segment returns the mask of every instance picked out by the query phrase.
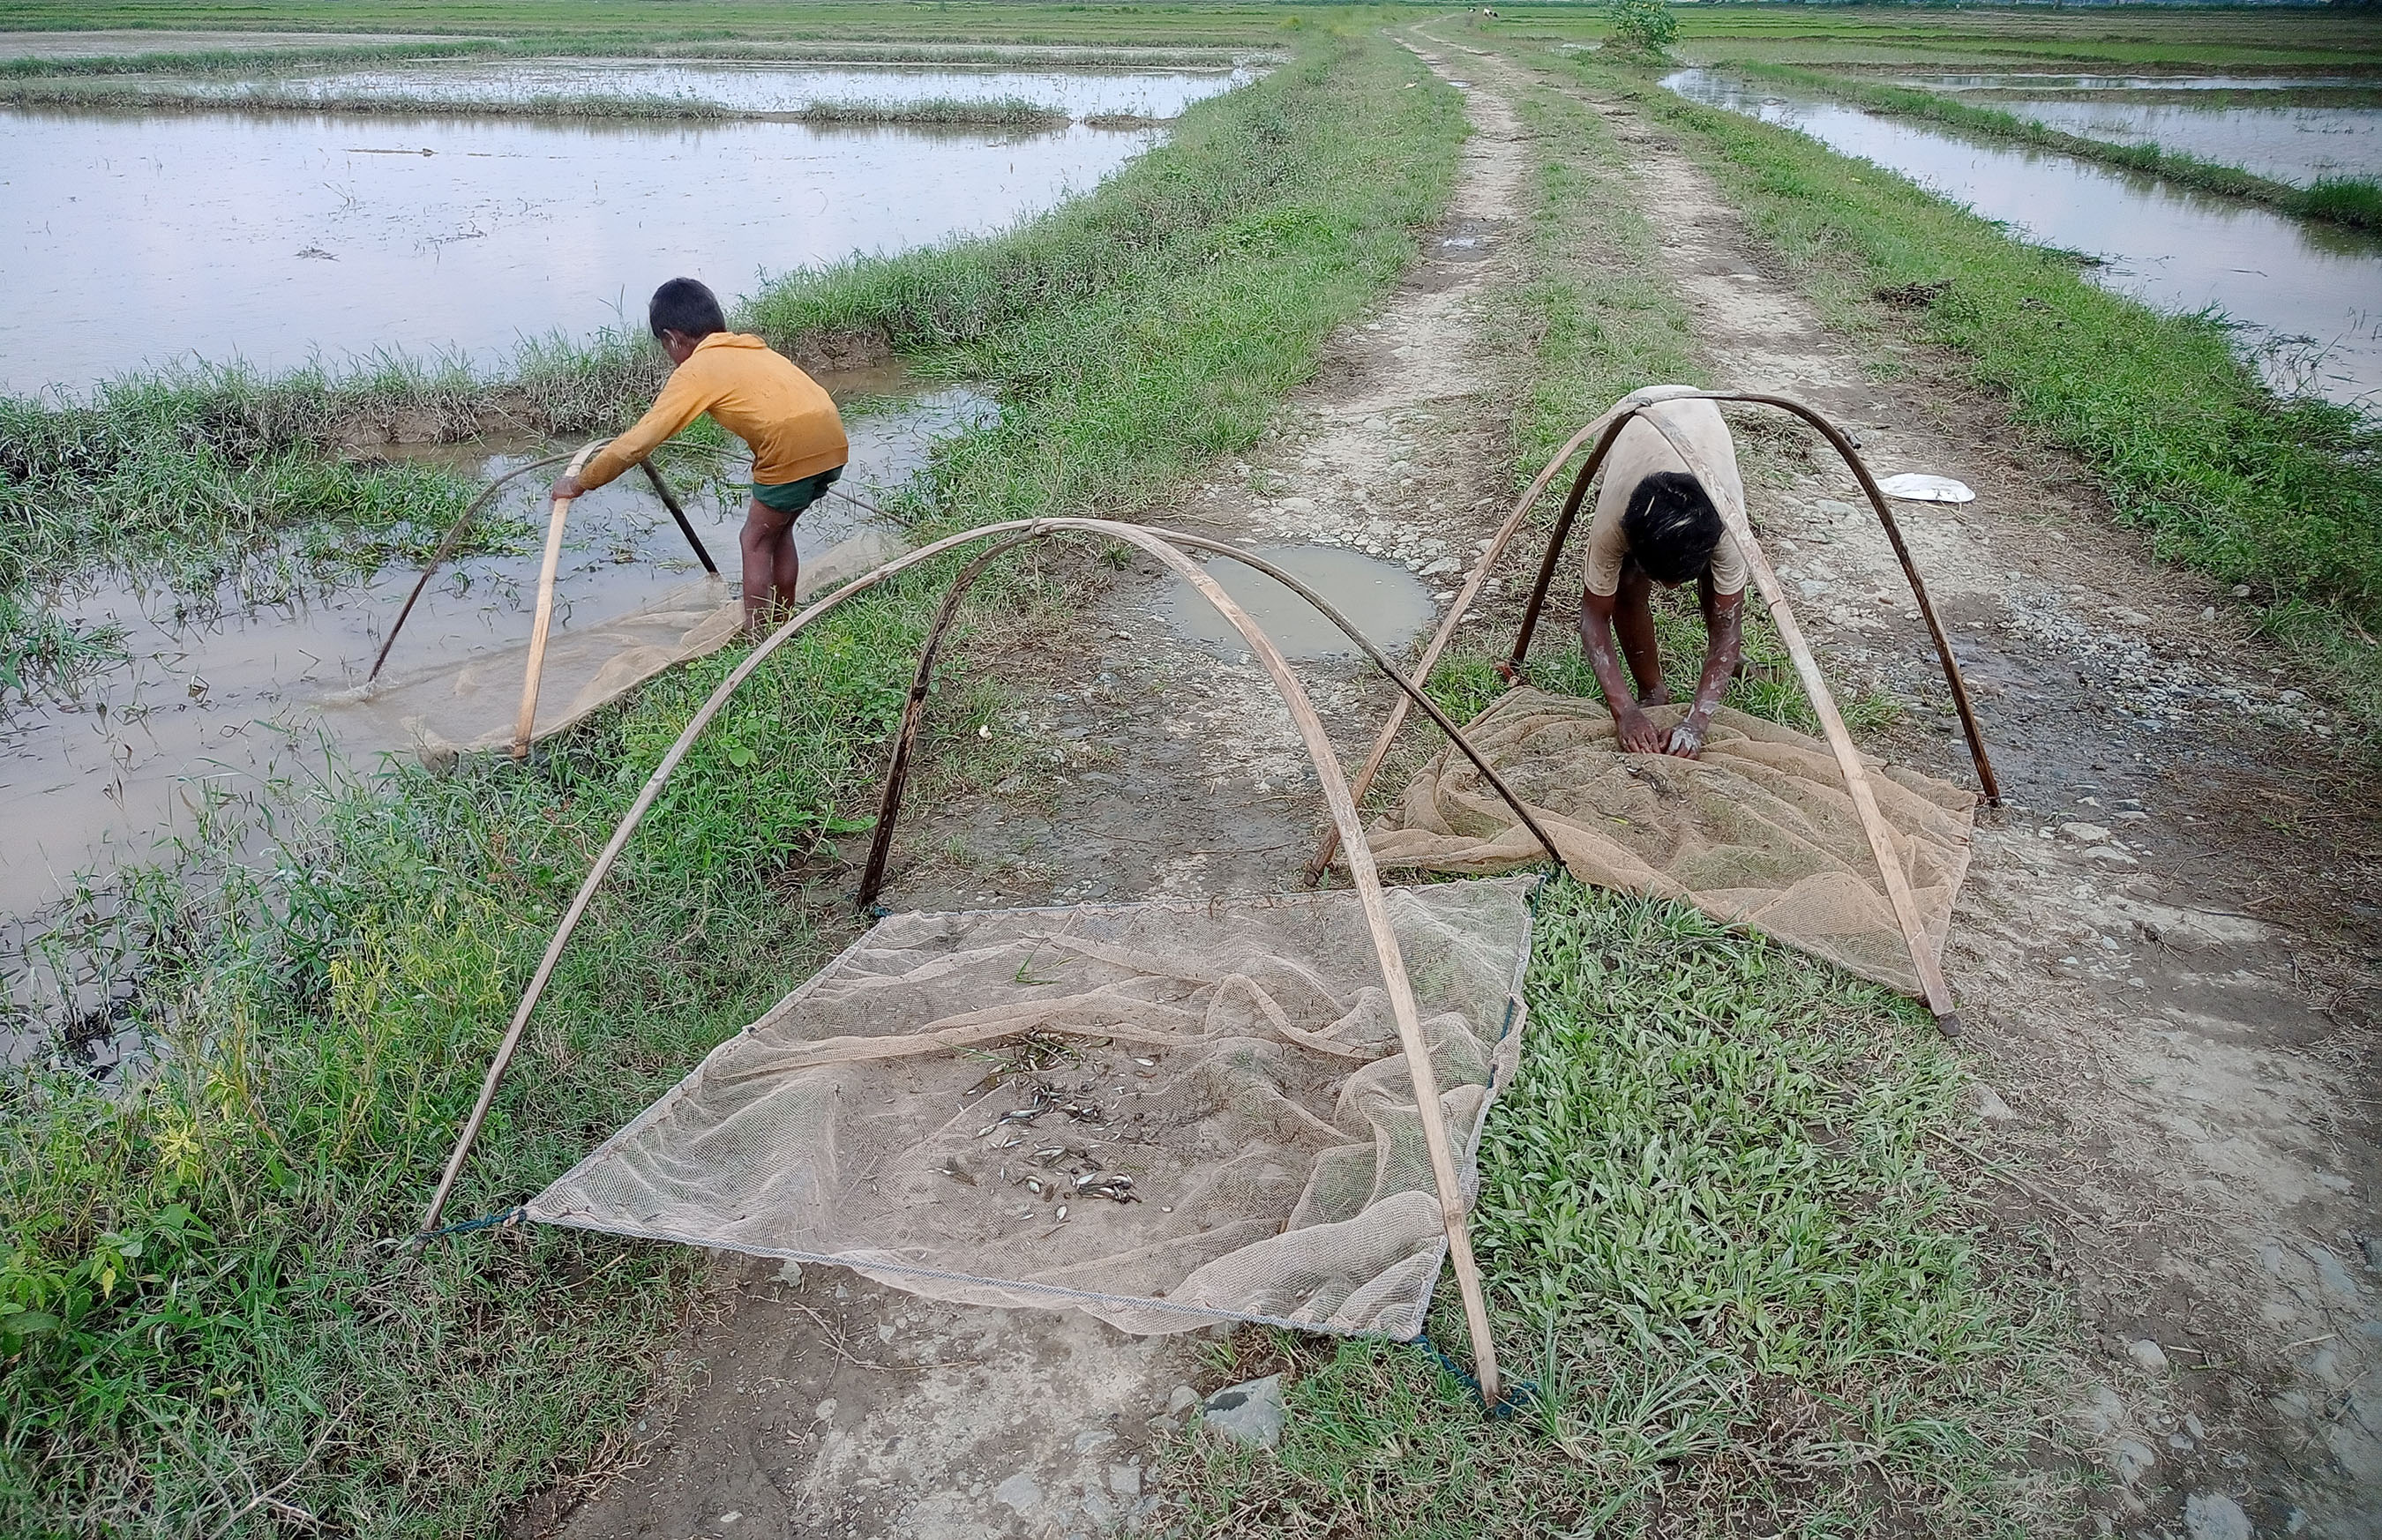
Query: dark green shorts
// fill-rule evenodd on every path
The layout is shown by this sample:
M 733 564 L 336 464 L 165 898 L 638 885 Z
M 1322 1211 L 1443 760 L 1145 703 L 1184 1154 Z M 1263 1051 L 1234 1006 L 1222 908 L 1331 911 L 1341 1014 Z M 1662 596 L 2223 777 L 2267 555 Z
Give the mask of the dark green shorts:
M 773 484 L 754 483 L 751 490 L 754 498 L 771 509 L 791 515 L 798 515 L 825 494 L 829 487 L 841 476 L 844 468 L 840 466 L 794 482 Z

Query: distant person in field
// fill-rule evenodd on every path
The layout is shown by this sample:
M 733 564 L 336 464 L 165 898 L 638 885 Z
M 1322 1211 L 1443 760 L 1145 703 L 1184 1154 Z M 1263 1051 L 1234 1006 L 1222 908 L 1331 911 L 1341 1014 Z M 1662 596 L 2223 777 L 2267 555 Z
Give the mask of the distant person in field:
M 1605 463 L 1590 533 L 1579 628 L 1584 649 L 1615 719 L 1620 746 L 1627 752 L 1697 757 L 1710 721 L 1739 666 L 1742 603 L 1749 569 L 1708 493 L 1660 430 L 1645 418 L 1657 414 L 1693 446 L 1741 507 L 1742 487 L 1731 436 L 1722 414 L 1711 400 L 1690 399 L 1658 403 L 1626 423 Z M 1695 581 L 1708 640 L 1700 681 L 1688 714 L 1665 735 L 1642 709 L 1668 703 L 1650 601 L 1655 584 L 1670 587 Z
M 705 413 L 749 446 L 754 458 L 752 496 L 742 535 L 742 595 L 747 629 L 757 629 L 795 606 L 799 566 L 793 523 L 841 474 L 850 454 L 847 438 L 832 398 L 806 373 L 753 336 L 731 333 L 717 296 L 698 280 L 681 277 L 664 283 L 649 303 L 649 328 L 676 367 L 649 412 L 591 458 L 576 475 L 566 474 L 553 484 L 553 496 L 570 499 L 614 480 Z

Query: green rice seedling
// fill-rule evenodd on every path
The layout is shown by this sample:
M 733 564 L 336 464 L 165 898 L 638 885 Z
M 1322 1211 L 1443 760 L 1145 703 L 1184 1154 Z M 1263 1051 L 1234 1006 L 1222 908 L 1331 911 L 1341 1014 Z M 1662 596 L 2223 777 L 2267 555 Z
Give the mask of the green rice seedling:
M 37 605 L 28 606 L 16 596 L 0 592 L 0 713 L 16 702 L 37 697 L 73 697 L 88 680 L 127 660 L 124 629 L 115 625 L 78 626 Z

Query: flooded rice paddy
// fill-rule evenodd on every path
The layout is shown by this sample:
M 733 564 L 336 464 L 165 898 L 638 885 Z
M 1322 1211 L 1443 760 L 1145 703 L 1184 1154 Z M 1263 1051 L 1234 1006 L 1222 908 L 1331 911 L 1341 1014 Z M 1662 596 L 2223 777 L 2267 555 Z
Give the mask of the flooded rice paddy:
M 1798 129 L 1839 151 L 1902 174 L 2034 240 L 2094 257 L 2093 280 L 2164 311 L 2189 312 L 2214 307 L 2239 327 L 2241 345 L 2278 389 L 2370 408 L 2382 387 L 2382 238 L 2297 220 L 2262 207 L 2055 153 L 1971 141 L 1819 97 L 1779 91 L 1702 68 L 1668 76 L 1664 84 L 1690 99 Z
M 343 116 L 306 113 L 129 115 L 14 109 L 0 113 L 0 284 L 12 301 L 0 317 L 0 390 L 78 389 L 128 371 L 202 359 L 281 372 L 319 359 L 335 365 L 388 351 L 499 362 L 524 340 L 636 321 L 654 285 L 680 273 L 702 276 L 726 294 L 751 292 L 767 274 L 1002 228 L 1090 187 L 1148 145 L 1155 135 L 1074 127 L 1027 135 L 985 129 L 849 128 L 769 121 L 595 122 L 526 118 Z
M 1094 70 L 1059 71 L 991 66 L 902 67 L 779 62 L 578 58 L 445 60 L 396 67 L 331 67 L 276 73 L 262 82 L 152 75 L 141 86 L 178 94 L 219 95 L 228 102 L 268 89 L 276 99 L 378 100 L 467 104 L 534 103 L 541 99 L 614 98 L 661 104 L 698 104 L 737 113 L 783 113 L 821 102 L 897 104 L 932 100 L 1025 101 L 1078 118 L 1106 116 L 1170 119 L 1197 101 L 1246 82 L 1255 72 L 1247 69 Z
M 68 700 L 23 703 L 0 718 L 0 823 L 11 835 L 0 848 L 0 914 L 28 915 L 71 893 L 77 874 L 159 859 L 162 842 L 194 831 L 217 803 L 252 801 L 273 782 L 319 776 L 329 760 L 369 772 L 382 752 L 409 752 L 380 718 L 335 709 L 339 696 L 360 685 L 419 569 L 394 565 L 364 580 L 301 581 L 264 603 L 235 582 L 204 603 L 163 588 L 112 583 L 55 595 L 55 612 L 84 624 L 121 627 L 129 659 Z M 388 677 L 397 679 L 517 648 L 528 635 L 551 471 L 522 477 L 487 515 L 535 528 L 510 552 L 459 559 L 426 592 L 389 657 Z M 557 634 L 620 616 L 703 576 L 685 541 L 642 477 L 632 474 L 591 494 L 574 507 L 558 586 Z M 806 562 L 875 521 L 867 508 L 901 486 L 926 460 L 935 441 L 994 413 L 992 402 L 965 389 L 948 389 L 890 404 L 862 403 L 849 422 L 853 464 L 838 492 L 801 517 L 796 540 Z M 676 456 L 659 462 L 727 581 L 718 602 L 732 599 L 745 495 L 732 481 L 700 488 L 710 467 Z M 490 480 L 558 446 L 466 449 L 470 469 Z
M 1258 546 L 1250 551 L 1308 585 L 1363 630 L 1368 640 L 1394 660 L 1437 617 L 1437 608 L 1427 586 L 1400 565 L 1337 547 L 1315 545 Z M 1260 571 L 1219 556 L 1202 565 L 1293 661 L 1360 657 L 1361 654 L 1346 634 L 1291 590 Z M 1234 656 L 1246 651 L 1246 641 L 1204 598 L 1180 579 L 1173 581 L 1160 609 L 1168 623 L 1181 634 Z
M 2042 75 L 1922 75 L 1897 82 L 1949 94 L 2083 137 L 2129 145 L 2154 144 L 2301 186 L 2323 177 L 2382 177 L 2382 92 L 2343 78 L 2045 76 Z M 2342 100 L 2341 86 L 2364 86 Z

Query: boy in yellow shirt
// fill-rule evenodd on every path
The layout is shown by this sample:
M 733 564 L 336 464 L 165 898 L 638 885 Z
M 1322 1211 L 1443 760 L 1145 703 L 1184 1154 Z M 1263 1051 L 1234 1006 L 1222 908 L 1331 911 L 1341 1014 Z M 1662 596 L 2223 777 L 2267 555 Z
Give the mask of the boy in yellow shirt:
M 707 286 L 690 278 L 675 278 L 657 288 L 649 306 L 649 327 L 676 367 L 649 412 L 587 461 L 576 475 L 565 474 L 552 486 L 555 498 L 572 498 L 614 480 L 706 412 L 749 446 L 754 455 L 752 497 L 742 536 L 742 594 L 747 628 L 757 629 L 793 607 L 800 567 L 793 536 L 794 519 L 840 477 L 848 459 L 849 445 L 835 403 L 804 371 L 752 336 L 730 333 L 720 303 Z

